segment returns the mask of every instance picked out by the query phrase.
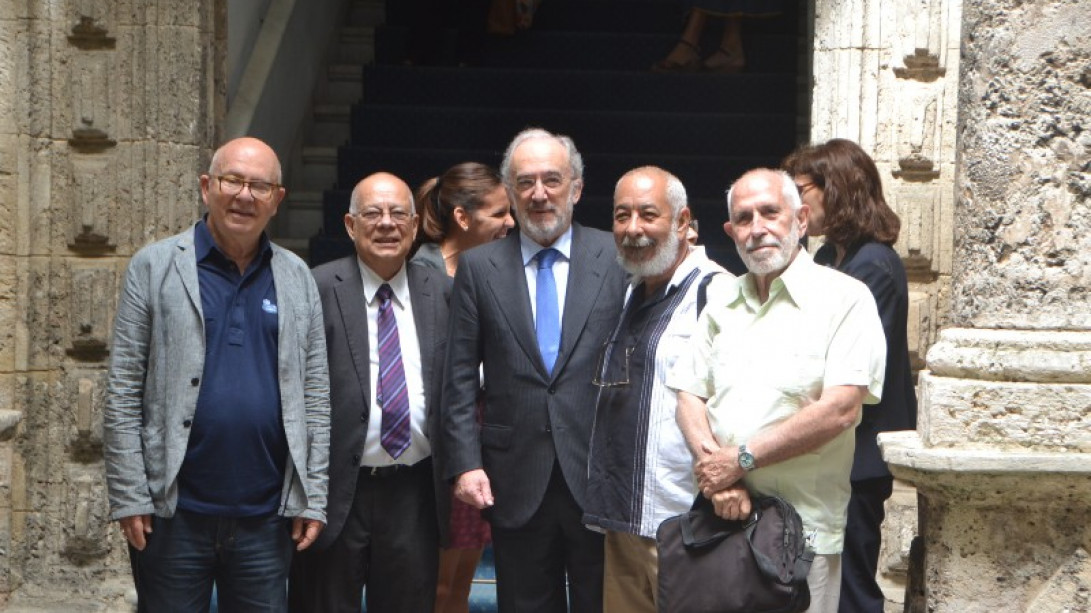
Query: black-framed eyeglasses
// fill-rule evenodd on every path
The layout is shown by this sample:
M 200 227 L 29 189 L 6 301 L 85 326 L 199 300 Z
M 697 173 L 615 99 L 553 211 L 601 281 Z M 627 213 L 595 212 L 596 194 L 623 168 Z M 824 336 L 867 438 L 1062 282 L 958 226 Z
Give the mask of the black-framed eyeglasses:
M 600 350 L 592 381 L 593 385 L 603 388 L 626 386 L 630 384 L 630 362 L 636 346 L 624 346 L 624 357 L 618 366 L 620 372 L 612 373 L 612 376 L 607 377 L 607 370 L 612 360 L 613 351 L 620 349 L 618 341 L 607 341 Z
M 252 196 L 256 199 L 265 201 L 270 199 L 275 191 L 281 187 L 281 184 L 264 181 L 249 181 L 234 175 L 219 175 L 214 177 L 218 182 L 219 188 L 222 193 L 232 196 L 236 196 L 242 192 L 243 188 L 248 188 Z
M 358 217 L 368 226 L 375 226 L 382 222 L 383 218 L 388 216 L 392 223 L 398 226 L 406 226 L 414 216 L 411 212 L 398 208 L 388 210 L 375 208 L 370 208 L 353 214 Z

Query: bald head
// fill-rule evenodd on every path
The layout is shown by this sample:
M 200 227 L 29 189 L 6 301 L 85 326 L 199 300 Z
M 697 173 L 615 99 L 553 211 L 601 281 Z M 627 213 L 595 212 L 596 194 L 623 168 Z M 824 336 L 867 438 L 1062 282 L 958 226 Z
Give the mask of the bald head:
M 651 191 L 664 199 L 670 210 L 672 219 L 676 219 L 681 212 L 687 205 L 687 193 L 681 181 L 673 174 L 661 168 L 654 166 L 645 166 L 630 170 L 619 179 L 615 187 L 615 202 L 619 194 L 627 189 L 636 188 L 642 191 Z
M 208 174 L 212 176 L 218 176 L 226 174 L 238 174 L 233 172 L 234 165 L 239 163 L 250 164 L 268 168 L 269 176 L 263 179 L 277 184 L 281 184 L 282 178 L 281 164 L 275 152 L 265 143 L 257 138 L 249 137 L 240 137 L 227 142 L 215 151 L 211 160 Z
M 385 172 L 378 172 L 364 178 L 354 188 L 350 198 L 350 214 L 357 214 L 363 205 L 381 203 L 375 200 L 378 196 L 386 200 L 392 200 L 387 204 L 397 203 L 408 208 L 415 216 L 415 204 L 412 191 L 406 182 L 395 175 Z

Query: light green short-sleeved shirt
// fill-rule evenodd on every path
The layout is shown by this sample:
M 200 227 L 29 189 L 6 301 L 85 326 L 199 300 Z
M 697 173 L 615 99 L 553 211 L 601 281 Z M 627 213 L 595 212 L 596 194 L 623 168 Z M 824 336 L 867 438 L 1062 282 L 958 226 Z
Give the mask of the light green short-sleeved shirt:
M 806 251 L 800 251 L 788 268 L 772 284 L 767 302 L 760 304 L 751 273 L 721 285 L 698 320 L 692 353 L 679 359 L 668 377 L 667 386 L 707 399 L 709 423 L 719 443 L 724 446 L 742 445 L 758 432 L 777 424 L 819 398 L 824 388 L 845 385 L 867 386 L 866 404 L 878 403 L 882 388 L 885 363 L 885 337 L 873 298 L 865 285 L 839 271 L 816 265 Z M 814 451 L 780 463 L 755 469 L 744 476 L 748 489 L 756 495 L 778 495 L 795 505 L 818 554 L 840 554 L 850 491 L 850 476 L 855 443 L 852 427 Z

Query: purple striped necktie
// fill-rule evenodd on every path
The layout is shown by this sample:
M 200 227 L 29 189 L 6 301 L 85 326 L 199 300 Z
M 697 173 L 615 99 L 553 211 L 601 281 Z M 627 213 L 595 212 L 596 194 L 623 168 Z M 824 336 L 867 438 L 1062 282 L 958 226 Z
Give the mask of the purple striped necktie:
M 391 300 L 393 293 L 388 284 L 382 284 L 376 293 L 380 300 L 377 322 L 380 373 L 376 400 L 382 410 L 381 433 L 381 445 L 395 460 L 408 448 L 410 440 L 410 410 L 397 326 Z

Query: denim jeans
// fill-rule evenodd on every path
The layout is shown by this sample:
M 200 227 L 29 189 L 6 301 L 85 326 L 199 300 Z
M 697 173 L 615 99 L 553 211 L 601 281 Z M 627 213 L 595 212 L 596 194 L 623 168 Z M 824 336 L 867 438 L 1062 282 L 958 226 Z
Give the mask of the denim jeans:
M 224 518 L 201 515 L 178 510 L 173 518 L 153 517 L 153 532 L 147 535 L 147 545 L 142 552 L 130 547 L 130 558 L 138 599 L 138 611 L 150 613 L 171 612 L 188 613 L 209 611 L 214 583 L 216 587 L 219 613 L 254 612 L 287 612 L 286 583 L 293 546 L 290 536 L 289 520 L 275 515 L 255 518 Z

